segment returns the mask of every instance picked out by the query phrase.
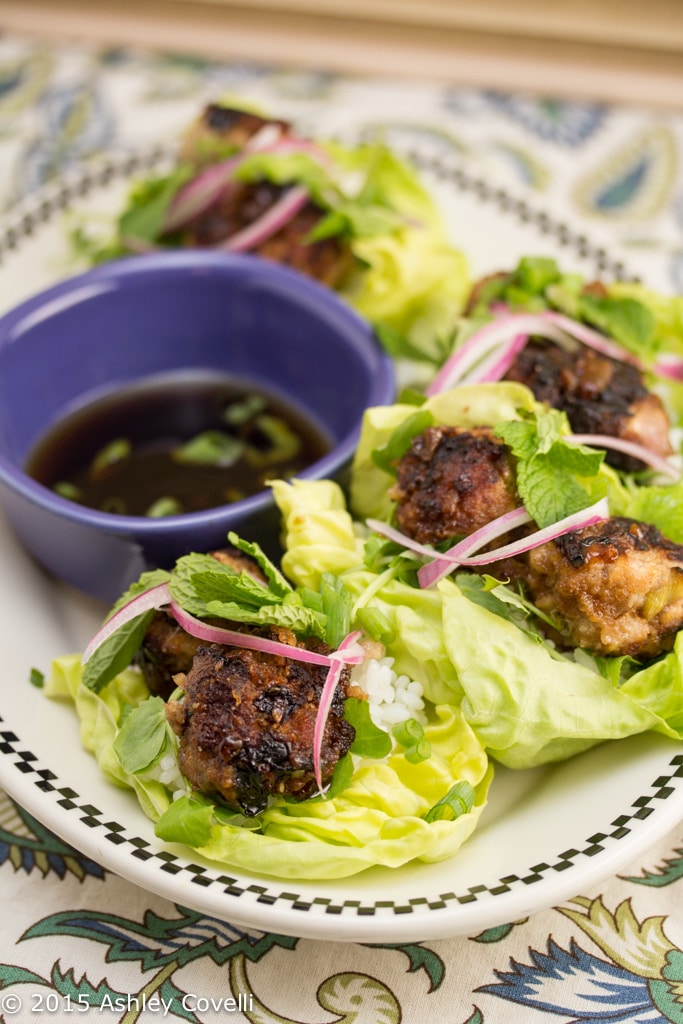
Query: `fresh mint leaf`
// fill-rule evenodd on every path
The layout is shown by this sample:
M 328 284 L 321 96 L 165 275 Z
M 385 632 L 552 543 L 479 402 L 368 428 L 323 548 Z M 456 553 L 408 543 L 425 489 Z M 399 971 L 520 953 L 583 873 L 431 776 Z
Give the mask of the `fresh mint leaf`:
M 130 665 L 136 652 L 140 646 L 156 611 L 152 609 L 132 619 L 121 626 L 97 648 L 83 668 L 82 682 L 88 689 L 99 692 L 120 673 Z
M 110 617 L 136 597 L 158 585 L 168 582 L 171 578 L 171 574 L 167 570 L 155 569 L 144 572 L 137 581 L 133 582 L 115 603 L 108 614 L 108 618 Z
M 540 528 L 548 526 L 590 505 L 590 497 L 585 488 L 568 472 L 561 455 L 553 450 L 544 456 L 537 456 L 517 464 L 517 489 L 528 512 Z
M 262 626 L 272 625 L 287 628 L 302 636 L 315 636 L 321 639 L 326 639 L 325 616 L 302 604 L 284 603 L 267 605 L 260 608 L 248 607 L 235 602 L 211 601 L 206 604 L 203 614 L 209 617 L 220 618 L 230 621 Z
M 266 578 L 271 592 L 283 598 L 292 593 L 293 589 L 285 577 L 276 566 L 268 557 L 257 543 L 246 541 L 233 532 L 229 532 L 228 537 L 229 542 L 236 548 L 251 558 L 258 566 Z
M 308 241 L 315 241 L 336 235 L 341 235 L 353 238 L 366 237 L 392 233 L 400 226 L 401 220 L 395 212 L 384 206 L 356 201 L 346 201 L 341 203 L 319 221 L 307 237 Z
M 44 673 L 35 667 L 30 670 L 29 679 L 31 685 L 39 689 L 43 688 L 45 681 Z
M 165 702 L 159 697 L 150 697 L 127 714 L 114 741 L 113 748 L 124 771 L 130 774 L 134 774 L 147 768 L 160 756 L 167 742 L 168 726 L 165 711 Z
M 457 573 L 455 577 L 455 582 L 459 589 L 469 600 L 503 618 L 512 621 L 511 611 L 507 604 L 498 597 L 487 584 L 483 577 L 472 573 Z
M 583 446 L 578 446 L 567 440 L 568 427 L 565 414 L 555 410 L 544 410 L 534 414 L 529 414 L 519 419 L 498 424 L 493 432 L 509 446 L 516 461 L 516 480 L 518 492 L 528 512 L 539 527 L 543 528 L 591 504 L 591 496 L 580 480 L 596 477 L 604 456 L 603 452 Z
M 579 300 L 579 316 L 615 340 L 632 353 L 651 358 L 655 354 L 656 322 L 652 313 L 644 304 L 631 297 L 613 297 L 582 293 Z
M 192 176 L 193 172 L 189 167 L 180 166 L 167 175 L 147 180 L 139 184 L 131 195 L 130 204 L 118 220 L 118 234 L 125 246 L 127 238 L 152 243 L 160 236 L 167 211 L 173 198 L 178 191 Z
M 396 475 L 396 463 L 405 453 L 409 448 L 414 438 L 433 424 L 433 416 L 431 412 L 425 409 L 421 409 L 407 417 L 393 432 L 385 446 L 372 452 L 372 460 L 379 468 L 392 475 Z
M 377 726 L 372 720 L 368 701 L 355 698 L 347 698 L 344 703 L 345 718 L 354 728 L 356 735 L 350 749 L 351 753 L 370 758 L 379 759 L 385 757 L 392 751 L 392 740 L 389 734 Z
M 351 783 L 354 772 L 354 766 L 353 759 L 349 752 L 339 760 L 335 766 L 330 784 L 323 797 L 328 800 L 333 799 L 341 794 Z
M 554 259 L 546 257 L 522 257 L 515 271 L 515 283 L 527 292 L 535 295 L 542 294 L 549 285 L 558 281 L 560 274 L 557 263 Z
M 246 182 L 267 181 L 283 187 L 294 183 L 305 188 L 316 203 L 326 209 L 333 205 L 339 194 L 337 189 L 329 174 L 317 159 L 304 151 L 285 153 L 261 153 L 255 152 L 245 156 L 234 173 L 235 180 Z
M 248 572 L 234 573 L 211 570 L 193 574 L 192 581 L 197 593 L 207 605 L 213 601 L 234 601 L 257 608 L 279 602 L 279 595 L 275 595 L 263 584 L 256 580 Z

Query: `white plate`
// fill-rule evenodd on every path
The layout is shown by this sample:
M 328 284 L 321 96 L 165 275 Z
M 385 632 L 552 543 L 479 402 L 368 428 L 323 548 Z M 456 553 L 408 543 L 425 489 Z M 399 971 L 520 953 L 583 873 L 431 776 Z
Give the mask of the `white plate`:
M 474 836 L 453 860 L 435 865 L 417 865 L 394 871 L 375 869 L 344 881 L 311 884 L 252 877 L 200 861 L 190 850 L 160 844 L 132 793 L 109 785 L 81 747 L 77 720 L 69 706 L 49 701 L 28 682 L 31 668 L 47 669 L 53 656 L 81 648 L 105 610 L 46 578 L 17 546 L 5 525 L 0 520 L 0 556 L 3 566 L 0 611 L 3 670 L 0 680 L 0 784 L 35 817 L 90 858 L 145 889 L 220 919 L 262 931 L 339 941 L 408 942 L 473 933 L 521 918 L 574 896 L 635 860 L 683 818 L 683 746 L 651 734 L 605 745 L 551 768 L 515 773 L 498 768 L 489 805 Z M 527 253 L 558 255 L 565 266 L 592 274 L 626 274 L 619 260 L 544 214 L 439 159 L 435 162 L 422 153 L 421 162 L 452 226 L 454 239 L 469 254 L 476 273 L 501 268 Z M 68 272 L 60 209 L 69 205 L 115 208 L 125 176 L 143 164 L 114 156 L 16 209 L 0 231 L 0 303 L 4 309 Z

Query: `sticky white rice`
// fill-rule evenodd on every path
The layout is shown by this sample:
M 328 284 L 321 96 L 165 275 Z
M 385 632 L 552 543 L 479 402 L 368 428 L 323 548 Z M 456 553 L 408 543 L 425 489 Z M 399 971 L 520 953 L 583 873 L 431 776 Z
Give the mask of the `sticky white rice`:
M 394 659 L 389 656 L 378 659 L 369 659 L 352 669 L 350 680 L 364 690 L 368 697 L 371 718 L 378 727 L 390 732 L 392 727 L 412 717 L 424 726 L 427 722 L 422 684 L 404 675 L 398 675 L 394 669 Z

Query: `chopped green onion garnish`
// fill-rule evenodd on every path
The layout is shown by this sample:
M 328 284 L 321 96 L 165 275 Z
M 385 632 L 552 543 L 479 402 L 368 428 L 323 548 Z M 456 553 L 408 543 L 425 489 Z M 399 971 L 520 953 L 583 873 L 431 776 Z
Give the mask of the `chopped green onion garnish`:
M 409 718 L 399 723 L 392 728 L 392 733 L 397 742 L 406 747 L 410 747 L 418 743 L 424 739 L 424 730 L 421 724 L 415 718 Z
M 427 760 L 431 757 L 432 750 L 429 741 L 423 739 L 411 746 L 407 747 L 404 755 L 406 760 L 412 764 L 417 764 Z
M 90 467 L 91 476 L 96 477 L 105 473 L 109 469 L 118 463 L 128 458 L 131 453 L 131 442 L 125 438 L 114 439 L 102 449 L 98 453 L 92 461 Z
M 326 629 L 326 642 L 335 650 L 350 630 L 351 596 L 339 578 L 329 573 L 323 573 L 321 583 L 322 611 L 327 616 Z
M 390 643 L 395 639 L 396 633 L 394 628 L 388 618 L 381 610 L 366 606 L 358 609 L 356 617 L 360 626 L 371 639 L 386 644 Z
M 465 781 L 461 781 L 454 784 L 447 794 L 430 809 L 424 817 L 427 822 L 442 820 L 452 821 L 458 817 L 469 812 L 474 804 L 475 793 L 470 783 Z
M 224 467 L 232 465 L 241 457 L 244 451 L 244 443 L 228 434 L 218 430 L 209 430 L 197 435 L 175 449 L 172 454 L 173 459 L 182 463 L 191 463 Z
M 239 426 L 247 422 L 254 416 L 263 411 L 266 405 L 266 398 L 261 395 L 253 394 L 247 396 L 241 401 L 234 402 L 226 407 L 223 413 L 223 421 L 231 426 Z
M 82 498 L 82 490 L 75 485 L 67 481 L 60 481 L 54 485 L 53 490 L 62 497 L 72 501 L 77 502 Z
M 158 499 L 146 510 L 145 515 L 151 518 L 160 518 L 172 515 L 182 514 L 183 510 L 181 503 L 176 499 L 171 496 L 165 496 Z
M 246 449 L 245 454 L 250 464 L 259 467 L 265 467 L 279 461 L 283 462 L 296 456 L 301 446 L 301 440 L 285 421 L 280 418 L 265 413 L 256 417 L 252 426 L 262 436 L 266 443 L 263 447 L 254 443 L 249 443 Z

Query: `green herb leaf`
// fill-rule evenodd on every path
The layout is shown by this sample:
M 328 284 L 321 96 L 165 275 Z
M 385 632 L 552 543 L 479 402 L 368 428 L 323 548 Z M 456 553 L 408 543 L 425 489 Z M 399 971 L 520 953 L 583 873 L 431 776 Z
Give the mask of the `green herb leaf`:
M 96 650 L 83 668 L 82 680 L 84 685 L 95 692 L 99 692 L 121 672 L 129 666 L 142 642 L 156 610 L 152 609 L 139 615 L 122 625 L 106 640 Z
M 344 703 L 345 717 L 355 729 L 356 735 L 350 749 L 352 753 L 369 758 L 380 759 L 387 756 L 392 748 L 392 740 L 388 733 L 378 727 L 372 720 L 368 701 L 355 698 L 347 698 Z
M 127 714 L 114 741 L 113 748 L 124 771 L 130 774 L 134 774 L 147 768 L 160 756 L 167 742 L 168 730 L 164 701 L 159 697 L 154 696 L 147 699 Z
M 172 802 L 156 822 L 155 833 L 162 841 L 184 844 L 194 848 L 200 848 L 208 843 L 211 838 L 214 810 L 212 804 L 195 796 L 184 795 Z
M 138 580 L 131 584 L 115 603 L 109 613 L 108 618 L 121 608 L 127 604 L 137 596 L 158 585 L 170 581 L 171 575 L 167 570 L 155 569 L 142 573 Z
M 141 182 L 131 193 L 129 205 L 119 219 L 118 226 L 118 234 L 124 244 L 129 239 L 152 243 L 156 241 L 161 233 L 167 210 L 175 194 L 195 174 L 191 167 L 179 166 L 169 174 Z
M 344 791 L 350 784 L 352 780 L 354 772 L 354 766 L 353 759 L 350 753 L 348 753 L 338 761 L 334 769 L 331 781 L 324 795 L 324 799 L 333 799 Z
M 557 263 L 554 259 L 546 257 L 523 257 L 519 262 L 514 275 L 515 283 L 527 292 L 535 295 L 542 294 L 549 285 L 558 281 L 560 274 Z
M 582 293 L 579 300 L 579 315 L 619 343 L 630 352 L 651 358 L 654 354 L 654 346 L 656 331 L 656 320 L 648 308 L 636 299 L 629 297 L 613 297 Z
M 290 629 L 299 636 L 313 636 L 326 640 L 325 618 L 301 603 L 296 604 L 284 603 L 268 605 L 258 609 L 246 607 L 235 602 L 211 601 L 206 605 L 203 615 L 210 617 L 220 618 L 231 621 L 263 626 L 280 626 Z
M 257 543 L 244 540 L 235 533 L 231 531 L 228 535 L 229 542 L 236 548 L 254 560 L 261 570 L 266 578 L 271 592 L 283 598 L 292 592 L 292 587 L 285 577 L 276 566 L 268 557 Z
M 333 649 L 337 649 L 342 641 L 350 631 L 352 596 L 339 578 L 329 573 L 322 573 L 320 588 L 323 612 L 326 620 L 326 641 Z
M 45 677 L 43 672 L 36 668 L 32 668 L 30 671 L 29 678 L 31 685 L 39 689 L 43 688 L 45 680 Z
M 512 421 L 498 424 L 494 431 L 510 448 L 517 461 L 516 468 L 517 489 L 527 510 L 539 527 L 543 528 L 586 507 L 594 500 L 579 479 L 595 477 L 604 458 L 604 452 L 567 442 L 566 437 L 568 430 L 566 415 L 555 410 L 547 410 Z
M 414 438 L 433 424 L 433 414 L 427 410 L 422 409 L 408 417 L 394 430 L 386 445 L 380 449 L 375 449 L 372 454 L 373 461 L 379 468 L 392 475 L 396 474 L 396 464 L 409 448 Z

